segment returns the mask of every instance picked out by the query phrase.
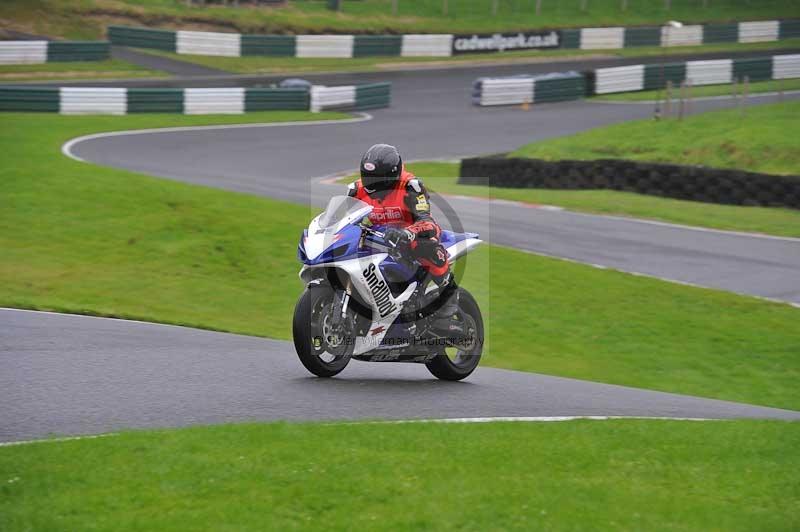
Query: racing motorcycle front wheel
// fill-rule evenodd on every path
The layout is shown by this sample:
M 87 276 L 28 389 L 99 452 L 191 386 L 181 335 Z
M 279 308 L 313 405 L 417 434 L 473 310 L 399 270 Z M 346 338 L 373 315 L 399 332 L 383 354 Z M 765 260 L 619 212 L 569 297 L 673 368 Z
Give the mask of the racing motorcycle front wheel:
M 293 338 L 296 351 L 301 362 L 310 372 L 319 377 L 331 377 L 339 373 L 347 366 L 354 348 L 352 333 L 348 328 L 349 320 L 334 320 L 335 293 L 330 285 L 321 284 L 308 286 L 301 296 L 295 308 L 293 320 Z
M 434 376 L 442 380 L 457 381 L 466 378 L 477 368 L 481 358 L 484 341 L 484 328 L 482 316 L 478 305 L 473 296 L 463 288 L 459 288 L 459 315 L 463 322 L 465 338 L 458 341 L 457 345 L 450 347 L 442 348 L 441 352 L 428 362 L 425 365 Z

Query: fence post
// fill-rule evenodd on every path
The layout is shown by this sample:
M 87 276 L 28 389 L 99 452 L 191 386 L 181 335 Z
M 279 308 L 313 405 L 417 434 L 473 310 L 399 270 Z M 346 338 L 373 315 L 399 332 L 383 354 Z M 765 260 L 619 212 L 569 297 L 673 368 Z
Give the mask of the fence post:
M 671 8 L 671 0 L 665 0 L 664 5 L 665 3 L 665 8 L 668 12 Z
M 686 81 L 687 89 L 687 95 L 686 114 L 689 115 L 692 111 L 692 92 L 693 84 L 691 79 Z
M 395 15 L 397 14 L 398 6 L 398 0 L 392 0 L 392 14 Z
M 628 6 L 628 0 L 621 0 L 621 9 L 622 11 L 626 11 Z
M 680 97 L 679 110 L 678 117 L 679 121 L 682 121 L 684 116 L 685 108 L 686 87 L 687 85 L 686 81 L 682 81 L 680 88 Z
M 492 16 L 496 16 L 498 11 L 498 8 L 499 0 L 493 0 L 492 5 Z
M 743 114 L 745 114 L 747 104 L 747 100 L 749 96 L 749 76 L 747 75 L 745 76 L 744 77 L 744 93 L 743 97 L 744 101 L 743 110 Z
M 673 84 L 672 80 L 668 80 L 666 85 L 665 98 L 664 113 L 664 117 L 669 117 L 671 113 L 671 103 Z
M 581 11 L 586 11 L 588 7 L 588 0 L 581 0 L 581 2 L 580 7 Z
M 535 13 L 538 17 L 540 14 L 541 10 L 541 6 L 542 0 L 536 0 Z

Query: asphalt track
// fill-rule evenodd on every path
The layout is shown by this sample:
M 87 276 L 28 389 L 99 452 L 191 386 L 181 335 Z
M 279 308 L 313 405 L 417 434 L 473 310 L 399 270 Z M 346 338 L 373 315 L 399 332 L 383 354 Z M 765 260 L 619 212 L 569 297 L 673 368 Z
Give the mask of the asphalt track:
M 483 367 L 464 383 L 436 382 L 422 366 L 353 363 L 337 380 L 313 379 L 297 362 L 290 343 L 153 324 L 0 309 L 0 406 L 0 441 L 23 440 L 52 434 L 85 434 L 132 428 L 278 419 L 377 419 L 514 416 L 604 415 L 718 418 L 749 417 L 800 419 L 800 413 Z M 505 151 L 527 141 L 568 134 L 600 125 L 650 116 L 649 106 L 578 102 L 538 106 L 528 113 L 515 109 L 479 109 L 469 106 L 467 85 L 452 86 L 453 78 L 472 79 L 476 73 L 460 68 L 457 74 L 421 71 L 394 79 L 394 107 L 374 112 L 374 120 L 348 123 L 270 127 L 219 128 L 101 137 L 73 144 L 71 153 L 88 161 L 185 181 L 316 205 L 341 188 L 311 179 L 354 167 L 363 148 L 376 141 L 394 142 L 412 159 L 438 158 Z M 715 232 L 461 198 L 441 198 L 437 207 L 456 212 L 465 230 L 478 230 L 492 242 L 605 266 L 754 295 L 800 302 L 800 241 Z M 695 102 L 694 113 L 729 106 L 730 101 Z
M 312 378 L 296 360 L 290 343 L 179 327 L 109 319 L 0 309 L 0 387 L 2 391 L 0 441 L 35 439 L 51 433 L 66 435 L 100 433 L 128 428 L 165 427 L 261 420 L 316 420 L 601 415 L 725 418 L 751 417 L 800 420 L 800 412 L 796 412 L 483 367 L 465 382 L 453 383 L 435 380 L 423 366 L 408 364 L 351 363 L 339 379 Z

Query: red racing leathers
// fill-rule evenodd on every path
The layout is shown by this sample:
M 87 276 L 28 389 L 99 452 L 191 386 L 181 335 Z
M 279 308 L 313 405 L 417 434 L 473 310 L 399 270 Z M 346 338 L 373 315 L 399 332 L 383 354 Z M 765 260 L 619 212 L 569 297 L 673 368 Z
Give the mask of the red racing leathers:
M 387 191 L 368 193 L 360 179 L 349 185 L 348 194 L 374 207 L 369 216 L 370 221 L 377 225 L 391 225 L 402 229 L 406 229 L 415 235 L 410 245 L 414 257 L 420 264 L 435 280 L 440 279 L 449 272 L 448 254 L 440 242 L 441 229 L 430 214 L 429 196 L 421 181 L 404 169 L 395 186 Z

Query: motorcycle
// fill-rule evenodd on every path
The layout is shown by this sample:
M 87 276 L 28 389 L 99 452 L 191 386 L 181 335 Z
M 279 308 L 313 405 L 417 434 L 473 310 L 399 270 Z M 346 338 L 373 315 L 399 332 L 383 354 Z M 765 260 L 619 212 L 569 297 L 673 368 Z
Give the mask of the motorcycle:
M 374 362 L 400 362 L 423 363 L 435 377 L 445 380 L 461 380 L 472 373 L 480 362 L 484 338 L 483 319 L 477 303 L 468 290 L 458 287 L 458 310 L 453 319 L 457 325 L 444 332 L 434 327 L 435 312 L 441 304 L 438 287 L 416 261 L 410 259 L 404 249 L 386 241 L 382 225 L 372 225 L 368 218 L 373 206 L 353 197 L 336 195 L 329 202 L 324 212 L 314 218 L 303 232 L 298 248 L 298 258 L 303 264 L 299 274 L 307 286 L 296 304 L 293 320 L 293 336 L 295 348 L 301 363 L 317 377 L 331 377 L 341 372 L 351 359 Z M 459 233 L 443 230 L 440 239 L 452 262 L 465 255 L 482 242 L 476 233 Z

